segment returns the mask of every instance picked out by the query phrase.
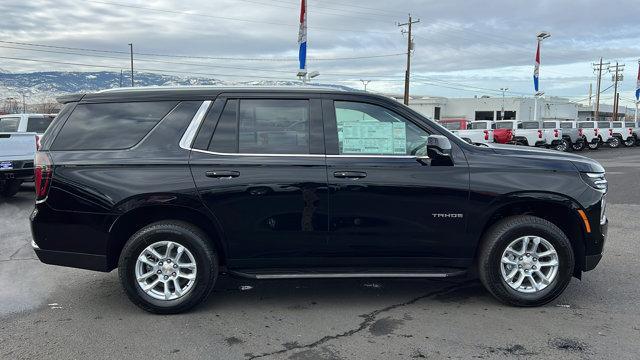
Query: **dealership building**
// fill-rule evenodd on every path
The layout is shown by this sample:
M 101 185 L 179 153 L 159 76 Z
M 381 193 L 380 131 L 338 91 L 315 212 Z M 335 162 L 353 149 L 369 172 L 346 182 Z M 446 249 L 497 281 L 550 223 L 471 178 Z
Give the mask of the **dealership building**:
M 513 119 L 525 121 L 534 119 L 535 100 L 531 97 L 493 97 L 484 96 L 469 98 L 417 97 L 411 97 L 409 104 L 411 108 L 432 119 L 437 120 L 447 118 L 462 118 L 470 121 L 479 120 L 508 120 Z M 555 97 L 546 97 L 538 100 L 538 120 L 589 120 L 593 118 L 593 106 L 579 104 L 565 98 Z M 605 104 L 600 104 L 600 119 L 609 120 L 613 119 L 613 106 Z M 620 117 L 624 117 L 625 113 L 633 118 L 633 109 L 620 106 Z M 402 97 L 392 96 L 401 101 Z

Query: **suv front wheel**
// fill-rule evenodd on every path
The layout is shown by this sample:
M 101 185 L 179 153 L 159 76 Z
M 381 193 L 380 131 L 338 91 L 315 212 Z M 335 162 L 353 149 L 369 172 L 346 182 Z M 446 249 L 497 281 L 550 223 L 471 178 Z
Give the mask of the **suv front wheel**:
M 147 311 L 160 314 L 171 314 L 185 311 L 197 305 L 206 299 L 212 290 L 218 275 L 218 261 L 216 252 L 207 236 L 198 228 L 188 223 L 177 221 L 163 221 L 148 225 L 134 234 L 124 246 L 119 261 L 119 277 L 126 294 L 133 303 Z
M 548 303 L 560 295 L 570 282 L 574 267 L 574 256 L 570 241 L 562 231 L 551 222 L 537 217 L 525 215 L 506 218 L 491 227 L 483 238 L 478 260 L 478 268 L 481 282 L 496 298 L 505 303 L 517 306 L 538 306 Z

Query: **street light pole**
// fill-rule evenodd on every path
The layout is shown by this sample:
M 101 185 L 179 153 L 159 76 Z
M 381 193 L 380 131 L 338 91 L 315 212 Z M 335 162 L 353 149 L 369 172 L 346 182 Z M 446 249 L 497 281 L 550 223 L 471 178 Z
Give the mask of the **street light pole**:
M 501 120 L 504 120 L 505 114 L 505 92 L 509 90 L 509 88 L 500 88 L 500 89 L 502 92 L 502 103 L 501 116 Z
M 538 98 L 545 93 L 539 90 L 539 78 L 540 56 L 540 50 L 541 44 L 543 40 L 548 38 L 552 35 L 548 32 L 544 32 L 544 31 L 537 34 L 537 49 L 535 62 L 534 75 L 534 87 L 536 92 L 534 95 L 534 121 L 538 121 Z
M 134 87 L 134 73 L 133 54 L 133 44 L 131 43 L 129 43 L 130 51 L 130 55 L 131 73 L 131 87 Z
M 363 79 L 359 80 L 363 83 L 364 87 L 364 90 L 366 93 L 367 89 L 367 85 L 373 80 L 361 80 Z

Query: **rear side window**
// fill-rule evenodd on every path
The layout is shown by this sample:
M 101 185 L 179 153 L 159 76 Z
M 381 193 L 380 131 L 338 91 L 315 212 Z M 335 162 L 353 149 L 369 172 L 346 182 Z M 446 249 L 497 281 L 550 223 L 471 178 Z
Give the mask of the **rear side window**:
M 620 128 L 623 127 L 622 123 L 620 122 L 613 122 L 612 125 L 612 127 L 616 128 Z
M 239 136 L 238 145 L 238 152 L 243 153 L 268 154 L 309 154 L 309 100 L 281 100 L 259 99 L 242 99 L 239 106 L 238 125 Z
M 477 122 L 479 123 L 471 123 L 470 125 L 471 129 L 487 129 L 487 123 L 481 122 Z
M 594 123 L 592 122 L 582 122 L 584 123 L 579 123 L 579 126 L 582 128 L 594 128 Z
M 495 123 L 495 128 L 498 129 L 512 129 L 513 127 L 513 123 L 511 122 L 497 122 L 499 123 Z
M 543 124 L 543 128 L 546 129 L 552 129 L 556 128 L 556 123 L 554 122 L 544 122 Z
M 57 136 L 51 148 L 53 150 L 109 150 L 126 149 L 135 145 L 147 135 L 151 129 L 177 105 L 178 101 L 160 101 L 158 102 L 130 102 L 91 104 L 79 104 L 67 120 Z
M 0 132 L 17 132 L 20 118 L 16 117 L 7 117 L 3 118 L 0 118 Z
M 28 118 L 27 127 L 27 132 L 44 133 L 47 129 L 55 117 L 46 115 L 42 117 L 32 117 Z
M 601 128 L 608 128 L 610 127 L 610 123 L 606 122 L 598 122 L 598 127 Z
M 450 130 L 460 130 L 461 128 L 461 122 L 442 122 L 441 125 Z
M 626 122 L 625 125 L 625 127 L 635 127 L 635 124 L 632 122 Z
M 571 129 L 573 128 L 573 124 L 569 122 L 561 122 L 560 124 L 560 128 L 565 129 Z
M 521 129 L 539 129 L 539 123 L 535 122 L 524 122 L 520 125 L 522 125 Z

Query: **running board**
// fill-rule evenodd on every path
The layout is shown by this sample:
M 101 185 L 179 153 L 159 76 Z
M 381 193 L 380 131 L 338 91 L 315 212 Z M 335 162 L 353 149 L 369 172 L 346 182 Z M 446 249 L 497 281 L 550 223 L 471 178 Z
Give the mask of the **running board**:
M 306 269 L 302 270 L 294 269 L 249 269 L 245 270 L 227 270 L 228 274 L 251 279 L 320 279 L 343 278 L 446 278 L 466 275 L 466 270 L 452 269 L 406 269 L 402 270 L 392 269 L 381 269 L 362 271 L 355 270 L 347 271 L 339 269 Z

